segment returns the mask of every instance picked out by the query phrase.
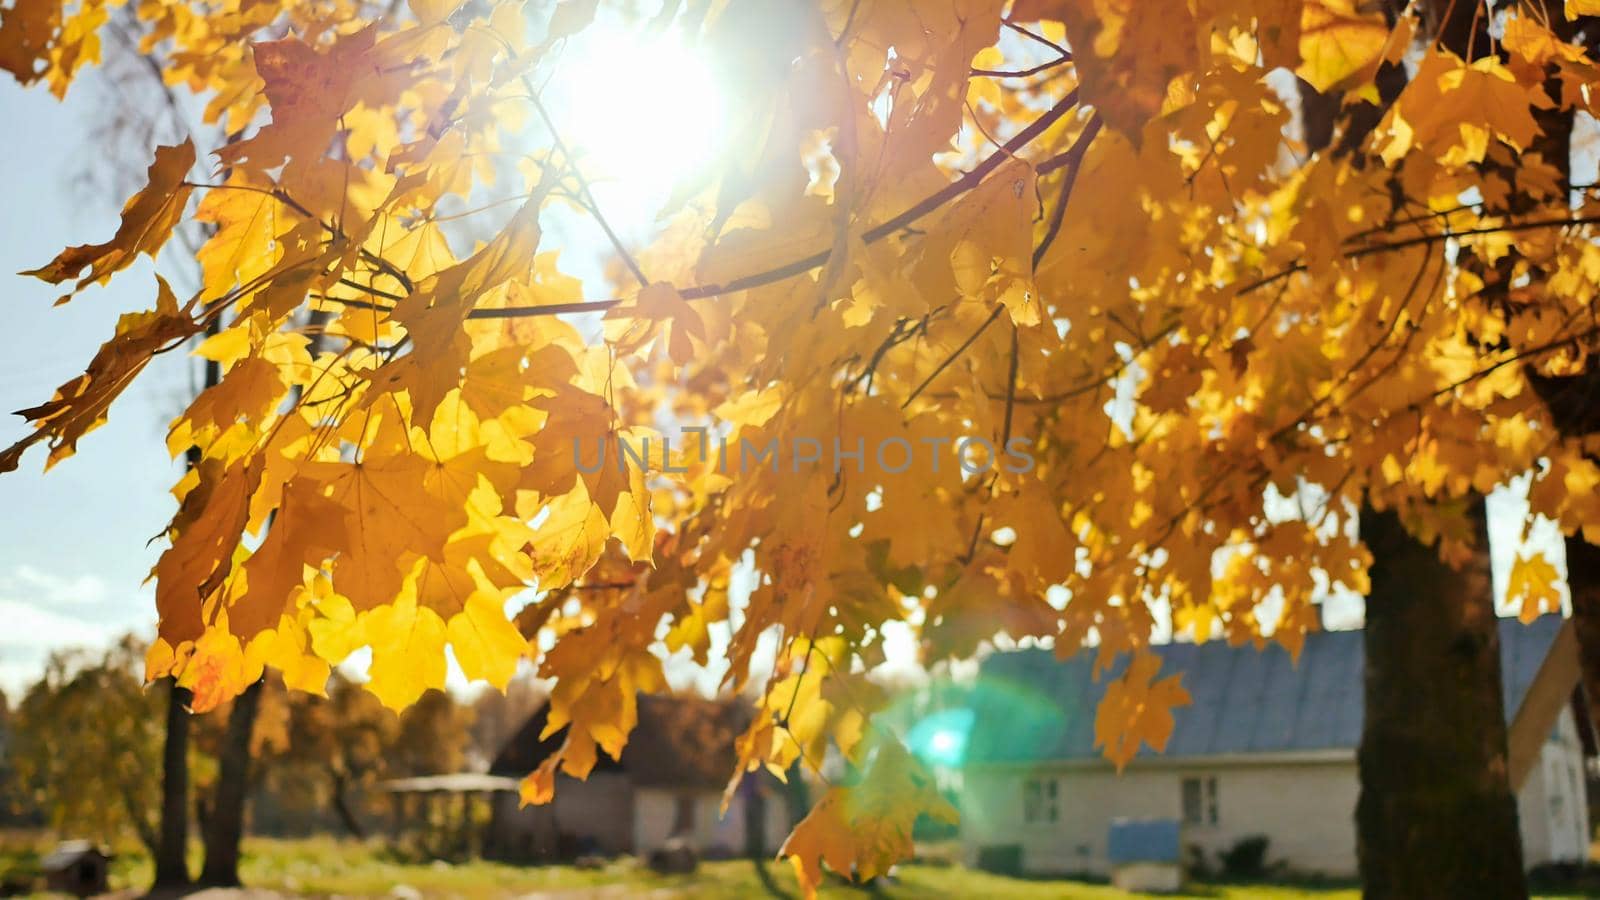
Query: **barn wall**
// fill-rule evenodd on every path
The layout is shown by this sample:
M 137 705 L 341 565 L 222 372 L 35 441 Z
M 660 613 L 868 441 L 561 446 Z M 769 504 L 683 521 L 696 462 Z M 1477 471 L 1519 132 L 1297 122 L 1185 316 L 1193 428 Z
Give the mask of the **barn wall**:
M 716 803 L 711 801 L 720 799 L 714 792 L 657 788 L 640 788 L 635 791 L 634 834 L 633 843 L 641 856 L 664 845 L 674 834 L 680 802 L 693 803 L 692 832 L 686 835 L 701 853 L 716 853 L 720 848 L 725 856 L 735 852 L 740 843 L 740 832 L 731 830 L 721 833 L 725 825 L 739 825 L 741 810 L 733 809 L 726 820 L 718 820 Z
M 742 855 L 745 850 L 745 807 L 742 794 L 736 797 L 724 815 L 721 811 L 722 795 L 720 791 L 681 791 L 663 788 L 636 788 L 634 794 L 634 817 L 633 844 L 636 853 L 642 856 L 663 845 L 670 838 L 677 819 L 679 797 L 689 797 L 694 804 L 693 843 L 702 854 L 711 857 L 729 857 Z M 775 795 L 768 798 L 765 812 L 766 844 L 774 854 L 787 835 L 788 823 L 782 798 Z
M 765 812 L 766 846 L 769 855 L 775 855 L 790 835 L 793 825 L 790 811 L 781 792 L 776 791 L 768 796 Z
M 519 795 L 503 792 L 494 794 L 489 830 L 485 842 L 485 853 L 492 858 L 520 861 L 548 860 L 557 858 L 559 849 L 553 808 L 549 805 L 521 807 Z
M 587 781 L 566 780 L 564 784 L 558 782 L 555 800 L 557 826 L 562 832 L 594 841 L 600 853 L 615 854 L 631 852 L 633 848 L 632 808 L 632 788 L 625 775 L 614 773 L 592 774 Z
M 504 855 L 513 858 L 551 858 L 569 853 L 593 851 L 608 855 L 632 852 L 633 846 L 632 788 L 625 776 L 616 772 L 593 773 L 586 781 L 558 775 L 554 800 L 546 806 L 518 807 L 518 798 L 508 793 L 497 796 L 490 838 L 491 846 L 505 849 Z

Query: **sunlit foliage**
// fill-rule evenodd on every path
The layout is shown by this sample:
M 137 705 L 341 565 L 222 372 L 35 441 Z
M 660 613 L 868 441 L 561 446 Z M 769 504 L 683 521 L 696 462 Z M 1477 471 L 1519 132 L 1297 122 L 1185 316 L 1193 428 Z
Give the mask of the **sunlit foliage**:
M 896 738 L 869 726 L 886 623 L 910 622 L 925 662 L 968 656 L 997 633 L 1134 656 L 1096 717 L 1095 734 L 1118 765 L 1166 740 L 1183 687 L 1145 652 L 1160 611 L 1197 639 L 1301 641 L 1317 620 L 1313 598 L 1337 585 L 1364 593 L 1368 558 L 1348 525 L 1361 504 L 1400 509 L 1414 532 L 1459 559 L 1469 535 L 1462 498 L 1534 469 L 1533 507 L 1573 531 L 1600 534 L 1599 470 L 1578 439 L 1558 436 L 1526 378 L 1583 371 L 1597 337 L 1593 190 L 1564 180 L 1540 123 L 1593 112 L 1592 3 L 1496 5 L 1493 53 L 1470 63 L 1437 46 L 1426 4 L 1226 0 L 1140 5 L 1129 0 L 674 2 L 625 26 L 641 41 L 674 39 L 704 61 L 723 94 L 717 141 L 665 202 L 655 240 L 632 247 L 609 225 L 589 183 L 595 172 L 541 92 L 561 69 L 650 82 L 649 54 L 577 58 L 562 51 L 598 24 L 594 0 L 544 4 L 413 0 L 407 8 L 331 0 L 135 0 L 165 78 L 194 90 L 227 141 L 162 147 L 110 241 L 68 249 L 33 273 L 73 295 L 158 249 L 183 216 L 211 223 L 201 292 L 184 299 L 157 283 L 150 312 L 125 317 L 85 374 L 27 413 L 37 430 L 0 458 L 7 470 L 36 442 L 62 460 L 150 359 L 216 327 L 196 352 L 227 370 L 171 427 L 172 453 L 198 448 L 156 575 L 161 628 L 147 674 L 176 674 L 204 709 L 235 695 L 271 664 L 295 687 L 321 691 L 331 663 L 370 646 L 372 691 L 397 708 L 444 684 L 447 645 L 467 675 L 503 686 L 525 656 L 554 681 L 550 728 L 568 727 L 562 750 L 524 786 L 527 800 L 547 801 L 558 769 L 580 777 L 627 742 L 638 693 L 663 687 L 662 649 L 725 661 L 729 686 L 759 680 L 761 711 L 739 745 L 743 770 L 821 764 L 832 746 L 852 764 L 785 847 L 812 886 L 821 864 L 867 877 L 907 852 L 915 814 L 952 812 Z M 62 94 L 96 51 L 107 0 L 21 0 L 0 19 L 0 66 Z M 569 277 L 545 228 L 558 208 L 582 213 L 615 248 L 609 283 Z M 964 436 L 1032 462 L 968 470 L 953 451 Z M 1542 606 L 1553 569 L 1523 564 L 1516 590 Z M 777 464 L 726 465 L 746 444 L 780 451 Z M 761 635 L 776 635 L 777 665 L 753 667 Z M 645 138 L 666 148 L 706 137 L 672 130 Z M 650 440 L 647 464 L 610 464 Z

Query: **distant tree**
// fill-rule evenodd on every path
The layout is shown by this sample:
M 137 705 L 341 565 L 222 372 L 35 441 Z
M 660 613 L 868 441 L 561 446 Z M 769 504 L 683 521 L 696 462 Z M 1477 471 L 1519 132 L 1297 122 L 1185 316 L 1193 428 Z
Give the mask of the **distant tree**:
M 399 718 L 357 685 L 337 674 L 331 677 L 326 697 L 298 693 L 283 696 L 286 708 L 284 744 L 265 748 L 261 767 L 265 784 L 285 805 L 332 809 L 347 831 L 358 838 L 366 835 L 359 795 L 379 778 L 385 767 L 385 754 L 399 733 Z
M 363 838 L 368 834 L 366 794 L 383 779 L 460 770 L 465 761 L 472 711 L 445 692 L 429 691 L 401 716 L 385 708 L 372 693 L 337 672 L 331 677 L 325 697 L 284 690 L 280 682 L 268 681 L 263 689 L 255 752 L 262 785 L 284 806 L 305 811 L 308 818 L 322 810 L 331 810 L 350 835 Z
M 97 657 L 84 652 L 57 652 L 49 658 L 43 677 L 28 690 L 15 712 L 9 758 L 15 769 L 17 782 L 28 794 L 27 800 L 48 811 L 49 823 L 59 831 L 110 841 L 132 832 L 154 856 L 159 846 L 158 820 L 165 689 L 145 690 L 142 669 L 145 649 L 141 641 L 129 635 Z
M 27 800 L 24 788 L 16 775 L 13 759 L 13 714 L 8 697 L 0 690 L 0 825 L 20 824 L 34 808 Z
M 487 769 L 499 752 L 547 698 L 547 692 L 541 684 L 532 678 L 521 677 L 511 680 L 504 693 L 486 689 L 472 700 L 473 719 L 468 731 L 467 768 Z
M 458 703 L 448 692 L 430 690 L 399 715 L 399 728 L 394 741 L 385 754 L 385 773 L 395 777 L 448 773 L 459 771 L 464 767 L 473 713 L 472 707 Z

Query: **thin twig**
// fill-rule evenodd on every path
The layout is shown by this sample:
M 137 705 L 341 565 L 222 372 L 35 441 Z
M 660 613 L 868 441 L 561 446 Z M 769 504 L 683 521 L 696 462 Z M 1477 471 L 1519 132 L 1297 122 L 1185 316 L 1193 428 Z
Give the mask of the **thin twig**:
M 1002 22 L 1003 26 L 1031 40 L 1049 48 L 1061 55 L 1071 58 L 1071 51 L 1057 42 L 1052 41 L 1037 33 L 1023 27 L 1008 19 Z
M 970 347 L 1007 308 L 1004 304 L 997 304 L 988 317 L 969 335 L 967 339 L 950 354 L 944 358 L 926 378 L 910 393 L 900 408 L 904 409 L 920 395 L 950 364 Z
M 979 68 L 971 68 L 969 75 L 976 77 L 989 77 L 1005 79 L 1028 77 L 1071 62 L 1072 58 L 1070 54 L 1061 56 L 1055 59 L 1020 70 L 995 70 Z
M 1069 169 L 1063 179 L 1058 200 L 1045 234 L 1033 252 L 1032 261 L 1033 267 L 1037 269 L 1046 253 L 1057 237 L 1064 220 L 1064 215 L 1074 185 L 1081 168 L 1082 159 L 1101 127 L 1101 118 L 1096 115 L 1091 117 L 1078 139 L 1068 151 L 1059 157 Z
M 1396 241 L 1365 245 L 1345 252 L 1342 256 L 1347 259 L 1355 259 L 1386 252 L 1437 243 L 1454 238 L 1501 233 L 1512 233 L 1550 227 L 1565 227 L 1600 223 L 1600 215 L 1554 219 L 1538 219 L 1493 226 L 1489 226 L 1420 235 Z M 1295 274 L 1306 271 L 1308 267 L 1305 263 L 1297 263 L 1240 287 L 1237 292 L 1241 295 L 1252 292 Z
M 524 75 L 523 80 L 530 93 L 527 97 L 550 132 L 555 146 L 570 163 L 570 169 L 585 200 L 587 208 L 612 245 L 641 287 L 649 285 L 649 280 L 636 260 L 626 248 L 601 211 L 588 183 L 579 170 L 576 158 L 561 137 L 558 129 L 528 78 Z
M 1019 329 L 1013 321 L 1011 334 L 1009 367 L 1003 425 L 1001 447 L 1005 447 L 1011 439 L 1016 396 L 1018 369 L 1019 371 Z

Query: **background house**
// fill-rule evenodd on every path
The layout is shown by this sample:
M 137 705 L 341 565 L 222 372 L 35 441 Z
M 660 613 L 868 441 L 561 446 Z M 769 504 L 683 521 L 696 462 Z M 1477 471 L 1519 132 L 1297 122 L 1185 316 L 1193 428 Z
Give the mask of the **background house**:
M 1143 750 L 1120 776 L 1094 747 L 1094 709 L 1114 671 L 1092 678 L 1093 650 L 1061 662 L 1044 649 L 995 654 L 984 661 L 974 698 L 976 713 L 962 792 L 962 843 L 969 865 L 984 857 L 1017 859 L 1026 873 L 1108 873 L 1107 830 L 1113 818 L 1176 818 L 1184 823 L 1183 842 L 1203 849 L 1210 857 L 1251 835 L 1269 837 L 1268 858 L 1304 873 L 1351 877 L 1357 868 L 1353 818 L 1359 790 L 1356 754 L 1362 727 L 1364 656 L 1361 631 L 1318 632 L 1308 636 L 1297 667 L 1282 648 L 1229 647 L 1223 641 L 1162 645 L 1163 675 L 1180 672 L 1194 703 L 1175 710 L 1175 730 L 1164 754 Z M 1559 715 L 1517 796 L 1527 865 L 1586 859 L 1589 841 L 1583 750 L 1570 703 Z M 1500 623 L 1507 719 L 1518 709 L 1563 621 L 1551 614 L 1525 626 L 1511 619 Z
M 547 805 L 520 807 L 517 795 L 496 794 L 486 848 L 489 854 L 512 859 L 564 858 L 584 853 L 646 855 L 677 834 L 686 838 L 706 857 L 744 854 L 758 834 L 765 854 L 774 854 L 789 832 L 792 820 L 787 795 L 776 780 L 759 772 L 747 776 L 725 815 L 721 811 L 723 791 L 736 763 L 734 741 L 749 722 L 749 705 L 690 697 L 639 695 L 638 722 L 619 761 L 603 753 L 586 782 L 558 774 L 554 800 Z M 548 720 L 548 706 L 541 706 L 509 741 L 491 765 L 490 774 L 523 778 L 560 747 L 565 731 L 540 739 Z

